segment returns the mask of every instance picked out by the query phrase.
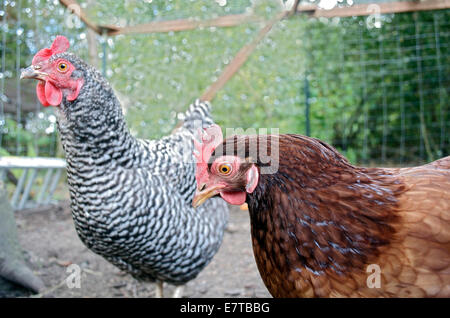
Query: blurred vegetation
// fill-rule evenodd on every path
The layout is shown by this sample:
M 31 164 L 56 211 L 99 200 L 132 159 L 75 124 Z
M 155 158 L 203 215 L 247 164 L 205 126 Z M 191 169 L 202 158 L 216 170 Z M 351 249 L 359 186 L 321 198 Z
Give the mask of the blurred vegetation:
M 311 135 L 332 144 L 345 153 L 352 162 L 415 163 L 431 160 L 449 154 L 450 113 L 448 108 L 450 88 L 450 54 L 449 50 L 450 10 L 442 11 L 384 15 L 374 24 L 369 17 L 321 19 L 313 19 L 298 15 L 280 22 L 259 45 L 247 62 L 212 102 L 214 118 L 223 127 L 279 128 L 281 133 L 306 133 L 305 106 L 309 103 Z M 106 75 L 122 101 L 131 130 L 140 138 L 156 138 L 169 133 L 177 123 L 177 113 L 182 112 L 214 82 L 241 47 L 252 40 L 263 25 L 257 22 L 230 28 L 206 28 L 191 31 L 120 36 L 106 38 L 98 37 L 99 59 L 103 58 L 102 45 L 106 45 Z M 17 5 L 8 4 L 5 54 L 6 78 L 15 79 L 17 47 L 20 43 L 20 67 L 26 66 L 39 48 L 48 47 L 56 34 L 66 35 L 71 41 L 73 51 L 87 59 L 86 28 L 55 1 L 21 0 L 21 23 L 17 24 Z M 223 15 L 249 12 L 268 19 L 281 11 L 280 2 L 275 0 L 245 0 L 229 1 L 222 7 L 217 1 L 185 0 L 159 1 L 124 1 L 101 0 L 89 2 L 88 16 L 98 24 L 122 26 L 161 20 L 182 19 L 208 19 Z M 2 144 L 11 152 L 18 139 L 23 148 L 22 154 L 34 155 L 31 148 L 39 148 L 39 154 L 55 155 L 58 149 L 52 128 L 51 109 L 42 109 L 21 118 L 22 122 L 17 126 L 17 114 L 11 114 L 3 124 Z M 43 124 L 32 133 L 29 122 L 39 118 Z M 89 1 L 79 1 L 85 9 Z M 305 96 L 306 86 L 309 91 L 309 100 Z M 17 29 L 24 28 L 19 36 Z

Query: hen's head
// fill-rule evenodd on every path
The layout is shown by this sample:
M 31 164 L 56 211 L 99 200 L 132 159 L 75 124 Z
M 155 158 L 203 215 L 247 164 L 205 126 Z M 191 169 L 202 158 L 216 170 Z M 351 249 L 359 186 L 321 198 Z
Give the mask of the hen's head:
M 36 88 L 37 95 L 43 106 L 59 106 L 65 96 L 68 101 L 74 101 L 78 96 L 83 85 L 84 81 L 74 65 L 75 56 L 66 52 L 70 45 L 68 39 L 63 36 L 57 36 L 50 48 L 46 48 L 39 51 L 34 57 L 32 61 L 32 65 L 22 71 L 21 78 L 27 78 L 36 79 L 39 81 Z
M 197 168 L 196 173 L 197 187 L 197 191 L 193 200 L 193 206 L 197 207 L 211 197 L 219 195 L 227 202 L 234 205 L 242 205 L 246 200 L 247 193 L 252 193 L 258 184 L 259 176 L 259 171 L 255 163 L 244 153 L 240 154 L 236 146 L 237 135 L 233 138 L 223 141 L 221 129 L 218 125 L 214 125 L 204 130 L 200 143 L 195 141 Z

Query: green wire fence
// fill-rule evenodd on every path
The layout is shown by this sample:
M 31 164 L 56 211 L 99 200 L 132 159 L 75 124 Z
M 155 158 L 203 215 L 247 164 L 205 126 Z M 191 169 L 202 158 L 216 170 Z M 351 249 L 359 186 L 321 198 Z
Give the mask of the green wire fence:
M 449 154 L 450 130 L 449 94 L 450 86 L 450 10 L 441 10 L 357 17 L 313 18 L 305 14 L 298 14 L 278 23 L 258 46 L 249 59 L 213 100 L 213 113 L 218 123 L 226 127 L 279 127 L 281 132 L 308 134 L 333 144 L 354 163 L 397 165 L 426 162 Z M 280 1 L 190 1 L 188 6 L 184 1 L 92 1 L 95 5 L 88 7 L 88 1 L 79 1 L 96 22 L 103 24 L 129 24 L 180 18 L 207 19 L 229 14 L 256 14 L 261 19 L 228 28 L 208 27 L 179 32 L 109 36 L 97 35 L 99 64 L 123 102 L 130 128 L 137 136 L 147 138 L 158 137 L 171 131 L 177 120 L 177 113 L 182 111 L 214 81 L 240 48 L 254 38 L 261 26 L 261 22 L 280 12 Z M 0 115 L 0 155 L 56 157 L 63 155 L 58 145 L 56 119 L 51 108 L 42 108 L 35 96 L 35 83 L 19 81 L 20 69 L 28 65 L 38 49 L 49 46 L 56 34 L 64 34 L 70 39 L 73 51 L 89 61 L 86 26 L 57 1 L 23 0 L 1 0 L 0 4 L 1 34 Z

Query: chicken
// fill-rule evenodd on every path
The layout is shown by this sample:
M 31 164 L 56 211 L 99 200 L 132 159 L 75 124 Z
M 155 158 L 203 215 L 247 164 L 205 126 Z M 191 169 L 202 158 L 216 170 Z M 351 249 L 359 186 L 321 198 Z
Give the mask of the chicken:
M 223 141 L 220 127 L 212 126 L 205 131 L 200 143 L 196 143 L 197 170 L 196 174 L 198 190 L 192 203 L 197 207 L 211 197 L 220 196 L 230 204 L 240 205 L 246 202 L 249 209 L 254 255 L 261 277 L 273 297 L 450 297 L 450 156 L 419 167 L 394 169 L 357 167 L 351 164 L 333 148 L 320 140 L 299 135 L 268 135 L 234 136 Z
M 216 199 L 203 208 L 196 210 L 190 205 L 196 189 L 195 176 L 195 161 L 192 155 L 193 140 L 197 127 L 213 124 L 209 111 L 210 105 L 197 100 L 184 115 L 184 123 L 170 135 L 158 140 L 145 141 L 134 138 L 127 128 L 120 104 L 113 91 L 101 74 L 74 55 L 65 51 L 69 48 L 69 42 L 64 36 L 57 36 L 50 48 L 39 51 L 34 57 L 31 66 L 22 71 L 22 78 L 38 79 L 37 94 L 40 101 L 44 106 L 55 106 L 59 133 L 67 161 L 67 177 L 70 193 L 72 214 L 77 233 L 87 247 L 121 269 L 141 281 L 158 282 L 157 296 L 162 296 L 162 281 L 180 286 L 195 278 L 211 260 L 220 247 L 228 217 L 228 209 L 226 203 Z M 180 296 L 181 289 L 176 289 L 176 296 Z

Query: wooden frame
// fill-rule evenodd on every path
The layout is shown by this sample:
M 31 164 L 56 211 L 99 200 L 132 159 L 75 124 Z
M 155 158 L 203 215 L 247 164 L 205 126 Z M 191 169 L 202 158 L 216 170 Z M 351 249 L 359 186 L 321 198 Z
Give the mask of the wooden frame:
M 199 28 L 212 27 L 230 27 L 250 22 L 261 21 L 259 17 L 247 14 L 238 14 L 234 15 L 223 16 L 213 19 L 199 21 L 191 19 L 186 19 L 152 22 L 145 24 L 141 24 L 134 26 L 129 26 L 107 31 L 107 35 L 112 36 L 123 34 L 157 33 L 185 31 Z M 115 27 L 108 26 L 109 30 Z
M 214 98 L 219 90 L 227 83 L 246 61 L 259 43 L 278 21 L 292 16 L 296 14 L 308 14 L 313 18 L 323 17 L 327 18 L 338 17 L 364 16 L 375 14 L 384 14 L 408 12 L 446 9 L 450 8 L 450 0 L 432 0 L 400 2 L 393 2 L 366 4 L 361 4 L 348 7 L 337 7 L 330 10 L 321 9 L 315 5 L 299 5 L 300 0 L 296 0 L 291 10 L 279 13 L 276 17 L 265 23 L 253 40 L 242 48 L 224 70 L 217 80 L 208 87 L 201 97 L 202 100 L 210 101 Z M 156 33 L 165 32 L 176 32 L 195 29 L 205 27 L 230 27 L 250 22 L 261 21 L 261 18 L 247 14 L 240 14 L 224 16 L 213 19 L 200 21 L 189 19 L 184 19 L 154 22 L 132 26 L 121 27 L 97 25 L 88 20 L 87 16 L 78 4 L 76 0 L 59 0 L 61 4 L 70 9 L 90 28 L 98 34 L 113 36 L 123 34 Z
M 314 17 L 327 17 L 325 18 L 340 17 L 363 16 L 374 14 L 374 13 L 381 14 L 401 13 L 406 12 L 422 11 L 441 10 L 450 8 L 450 0 L 426 0 L 422 1 L 389 2 L 382 3 L 364 4 L 342 7 L 338 7 L 328 10 L 321 9 L 314 5 L 300 5 L 297 9 L 297 13 L 307 13 Z
M 261 18 L 247 14 L 241 14 L 229 15 L 207 20 L 198 21 L 191 19 L 181 19 L 147 23 L 138 25 L 121 27 L 109 25 L 98 25 L 89 20 L 86 14 L 76 0 L 59 0 L 61 4 L 67 8 L 91 29 L 98 34 L 105 34 L 109 36 L 124 34 L 156 33 L 167 32 L 176 32 L 190 30 L 205 27 L 230 27 L 251 22 L 261 22 Z M 450 0 L 428 0 L 420 1 L 392 2 L 368 4 L 361 4 L 352 6 L 338 7 L 329 10 L 321 9 L 315 5 L 298 5 L 298 0 L 294 4 L 295 9 L 288 15 L 293 15 L 294 10 L 298 14 L 308 14 L 313 17 L 340 17 L 361 16 L 375 14 L 383 14 L 446 9 L 450 8 Z

